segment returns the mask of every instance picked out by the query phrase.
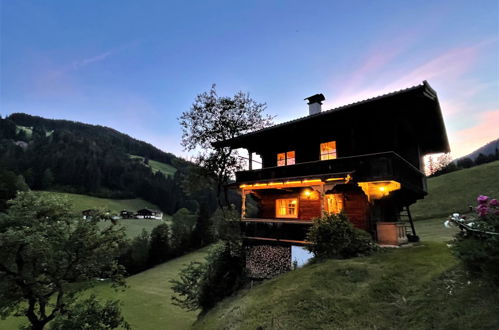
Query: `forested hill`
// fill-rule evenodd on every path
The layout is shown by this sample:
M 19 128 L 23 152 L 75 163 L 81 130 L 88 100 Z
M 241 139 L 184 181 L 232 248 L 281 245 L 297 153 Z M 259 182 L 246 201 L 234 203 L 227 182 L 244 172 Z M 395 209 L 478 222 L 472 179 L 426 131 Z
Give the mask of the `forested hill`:
M 1 200 L 5 201 L 10 193 L 21 188 L 26 184 L 33 190 L 51 190 L 85 194 L 109 198 L 132 198 L 139 197 L 158 205 L 164 212 L 171 214 L 184 207 L 193 211 L 202 208 L 207 212 L 212 212 L 216 207 L 216 195 L 210 187 L 188 194 L 183 187 L 184 180 L 194 165 L 170 153 L 166 153 L 149 144 L 132 138 L 111 128 L 63 120 L 54 120 L 23 114 L 15 113 L 4 119 L 0 119 L 0 180 L 4 183 L 0 190 L 0 210 L 6 206 L 1 204 Z M 154 165 L 164 168 L 172 170 L 156 170 Z
M 116 148 L 126 153 L 133 155 L 137 155 L 168 164 L 173 165 L 174 167 L 186 165 L 187 164 L 178 164 L 178 162 L 185 162 L 174 155 L 170 153 L 164 152 L 150 144 L 142 141 L 137 140 L 125 134 L 111 128 L 98 125 L 92 125 L 73 121 L 48 119 L 37 116 L 34 116 L 22 113 L 14 113 L 6 118 L 10 120 L 19 126 L 30 128 L 38 128 L 47 132 L 51 132 L 57 130 L 65 130 L 86 138 L 100 140 L 102 144 Z

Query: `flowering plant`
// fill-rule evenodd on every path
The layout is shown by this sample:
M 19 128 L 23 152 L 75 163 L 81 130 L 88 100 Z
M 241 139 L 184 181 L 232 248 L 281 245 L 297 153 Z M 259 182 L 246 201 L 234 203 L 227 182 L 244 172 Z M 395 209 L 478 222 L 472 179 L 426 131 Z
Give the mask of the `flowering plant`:
M 499 284 L 499 203 L 496 199 L 492 199 L 487 196 L 481 195 L 477 198 L 478 205 L 475 207 L 476 215 L 469 217 L 462 216 L 457 213 L 452 214 L 445 223 L 445 226 L 456 225 L 462 230 L 456 234 L 452 245 L 452 249 L 454 253 L 463 263 L 467 269 L 476 274 L 480 274 L 487 278 L 491 279 L 493 283 Z
M 460 229 L 489 235 L 499 235 L 499 201 L 496 199 L 491 199 L 487 196 L 481 194 L 477 199 L 478 204 L 475 208 L 476 213 L 475 217 L 470 217 L 462 216 L 458 213 L 453 213 L 444 224 L 447 228 L 453 225 L 457 225 Z

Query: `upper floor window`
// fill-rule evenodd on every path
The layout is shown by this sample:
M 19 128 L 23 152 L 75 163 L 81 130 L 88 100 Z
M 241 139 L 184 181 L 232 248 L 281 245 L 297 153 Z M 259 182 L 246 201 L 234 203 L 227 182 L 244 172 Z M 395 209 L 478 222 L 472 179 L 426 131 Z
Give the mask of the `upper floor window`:
M 277 156 L 277 166 L 280 166 L 291 165 L 295 164 L 295 151 L 287 151 L 289 152 L 282 153 L 278 153 Z
M 336 142 L 337 141 L 331 141 L 330 142 L 320 143 L 321 160 L 337 159 Z

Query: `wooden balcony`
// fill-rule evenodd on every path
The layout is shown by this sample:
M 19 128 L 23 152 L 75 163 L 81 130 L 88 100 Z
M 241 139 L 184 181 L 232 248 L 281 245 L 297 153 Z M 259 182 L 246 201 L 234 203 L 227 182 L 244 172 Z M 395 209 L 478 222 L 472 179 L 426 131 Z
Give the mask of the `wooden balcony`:
M 419 170 L 395 152 L 384 152 L 378 153 L 339 158 L 330 160 L 322 160 L 310 162 L 300 163 L 294 165 L 275 167 L 271 167 L 255 170 L 236 172 L 236 179 L 237 183 L 265 182 L 282 179 L 305 177 L 328 177 L 328 175 L 340 173 L 351 173 L 356 182 L 393 180 L 401 183 L 402 187 L 423 196 L 427 193 L 426 180 L 426 176 Z
M 257 218 L 245 218 L 241 220 L 241 230 L 244 237 L 248 240 L 272 242 L 294 245 L 302 245 L 306 244 L 306 235 L 313 221 L 297 220 L 267 219 Z

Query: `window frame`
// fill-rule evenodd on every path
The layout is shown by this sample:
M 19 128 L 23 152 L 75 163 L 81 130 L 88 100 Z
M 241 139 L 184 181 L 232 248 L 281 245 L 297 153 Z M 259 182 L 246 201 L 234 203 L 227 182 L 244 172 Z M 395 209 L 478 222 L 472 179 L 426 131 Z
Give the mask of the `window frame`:
M 320 160 L 328 160 L 337 159 L 338 157 L 337 144 L 336 140 L 331 140 L 333 141 L 329 141 L 321 143 L 320 144 Z M 334 152 L 323 152 L 323 145 L 329 144 L 330 143 L 334 143 Z M 330 157 L 333 156 L 334 154 L 334 157 Z
M 296 219 L 298 218 L 299 208 L 299 198 L 295 197 L 291 197 L 293 198 L 280 198 L 275 200 L 275 214 L 276 218 L 281 218 Z M 288 214 L 289 208 L 289 203 L 291 202 L 286 202 L 286 214 L 284 215 L 279 214 L 279 202 L 282 201 L 295 201 L 295 210 L 294 214 Z
M 283 166 L 293 165 L 296 164 L 296 152 L 295 150 L 291 150 L 286 152 L 281 152 L 277 153 L 277 165 L 278 167 Z M 293 153 L 293 157 L 290 157 L 290 154 Z M 292 161 L 292 163 L 288 163 L 290 162 L 291 159 Z M 279 158 L 282 157 L 284 158 Z

